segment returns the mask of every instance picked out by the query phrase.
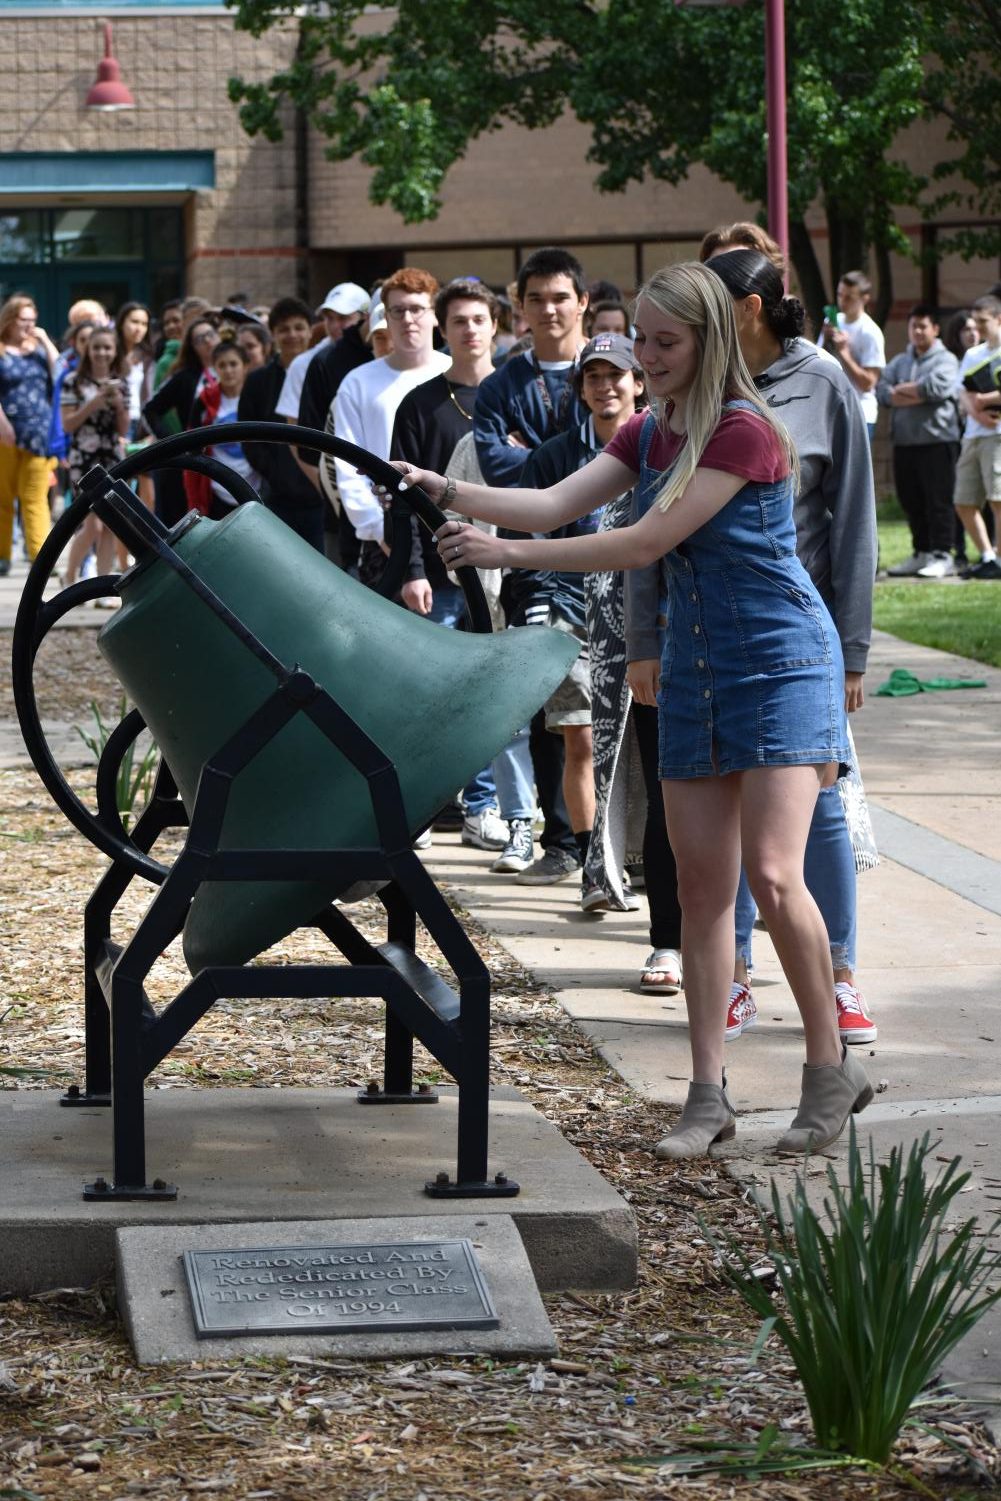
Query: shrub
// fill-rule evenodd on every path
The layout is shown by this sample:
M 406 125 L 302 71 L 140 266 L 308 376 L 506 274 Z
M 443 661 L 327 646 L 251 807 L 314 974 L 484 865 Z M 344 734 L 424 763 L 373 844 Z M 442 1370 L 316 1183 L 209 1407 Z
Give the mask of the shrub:
M 956 1157 L 930 1182 L 924 1170 L 930 1149 L 928 1133 L 907 1152 L 894 1147 L 886 1163 L 877 1165 L 871 1144 L 866 1168 L 852 1122 L 846 1187 L 839 1185 L 833 1166 L 827 1166 L 828 1192 L 819 1215 L 810 1205 L 802 1176 L 784 1205 L 773 1182 L 770 1209 L 758 1205 L 760 1224 L 783 1299 L 777 1306 L 744 1250 L 733 1243 L 727 1272 L 744 1301 L 764 1319 L 755 1351 L 773 1331 L 788 1350 L 804 1389 L 817 1441 L 824 1448 L 885 1465 L 907 1412 L 952 1348 L 1001 1297 L 1001 1288 L 987 1285 L 1001 1270 L 1001 1257 L 989 1249 L 974 1217 L 955 1227 L 948 1224 L 955 1199 L 970 1178 Z

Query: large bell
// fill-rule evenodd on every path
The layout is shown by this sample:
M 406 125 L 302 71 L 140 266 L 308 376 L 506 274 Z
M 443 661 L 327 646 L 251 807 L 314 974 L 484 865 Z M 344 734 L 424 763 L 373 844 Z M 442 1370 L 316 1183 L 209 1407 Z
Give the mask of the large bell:
M 417 832 L 527 722 L 565 675 L 579 647 L 571 636 L 542 628 L 525 628 L 489 636 L 434 627 L 374 593 L 331 564 L 261 505 L 244 505 L 220 523 L 201 518 L 174 540 L 175 551 L 282 663 L 301 665 L 395 763 L 411 833 Z M 203 765 L 275 690 L 275 677 L 166 563 L 152 560 L 122 579 L 122 606 L 99 634 L 99 647 L 148 723 L 190 815 Z M 379 847 L 366 780 L 305 716 L 299 715 L 234 779 L 220 846 L 236 849 L 350 849 Z M 199 887 L 184 930 L 184 955 L 193 974 L 209 965 L 244 963 L 327 907 L 342 887 L 333 882 L 208 882 Z

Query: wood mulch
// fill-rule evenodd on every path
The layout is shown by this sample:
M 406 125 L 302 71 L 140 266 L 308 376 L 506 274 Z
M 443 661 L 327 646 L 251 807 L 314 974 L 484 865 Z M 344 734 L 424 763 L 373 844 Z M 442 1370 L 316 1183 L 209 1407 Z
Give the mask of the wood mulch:
M 629 1201 L 640 1225 L 640 1276 L 629 1293 L 547 1296 L 546 1305 L 559 1342 L 560 1357 L 546 1363 L 448 1359 L 364 1363 L 330 1359 L 249 1358 L 151 1369 L 136 1367 L 116 1314 L 111 1286 L 63 1289 L 29 1298 L 0 1297 L 0 1497 L 192 1498 L 213 1494 L 242 1501 L 458 1501 L 565 1501 L 566 1497 L 690 1496 L 768 1501 L 844 1501 L 924 1495 L 955 1501 L 998 1493 L 1001 1458 L 984 1431 L 942 1402 L 928 1410 L 940 1436 L 905 1429 L 891 1471 L 836 1468 L 768 1475 L 679 1475 L 645 1461 L 713 1446 L 746 1449 L 774 1422 L 782 1444 L 810 1445 L 811 1432 L 800 1389 L 782 1352 L 769 1345 L 756 1366 L 747 1361 L 757 1326 L 725 1282 L 706 1230 L 756 1246 L 756 1220 L 740 1188 L 713 1162 L 660 1164 L 649 1153 L 667 1115 L 627 1089 L 543 988 L 488 934 L 468 924 L 494 978 L 494 1079 L 517 1087 Z M 82 904 L 103 868 L 103 859 L 64 823 L 31 770 L 0 771 L 0 1070 L 38 1070 L 28 1074 L 0 1073 L 0 1088 L 53 1088 L 81 1075 L 83 1038 L 79 980 Z M 364 1001 L 285 1002 L 220 1002 L 149 1080 L 149 1088 L 209 1088 L 238 1083 L 357 1087 L 380 1071 L 380 1007 Z M 85 714 L 92 696 L 115 702 L 114 687 L 94 664 L 92 633 L 72 631 L 58 680 L 48 675 L 46 713 L 68 721 Z M 173 947 L 153 976 L 152 997 L 166 1000 L 187 975 Z M 275 951 L 291 960 L 321 957 L 316 935 L 298 934 Z M 123 912 L 123 926 L 134 923 L 149 894 L 137 888 Z M 381 908 L 373 901 L 352 911 L 377 935 Z

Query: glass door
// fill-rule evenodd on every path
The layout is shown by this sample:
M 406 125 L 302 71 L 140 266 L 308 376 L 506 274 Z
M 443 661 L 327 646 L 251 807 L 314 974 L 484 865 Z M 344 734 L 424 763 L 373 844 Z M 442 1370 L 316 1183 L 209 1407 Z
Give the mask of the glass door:
M 46 268 L 0 263 L 0 305 L 15 293 L 24 293 L 32 298 L 38 310 L 39 321 L 53 340 L 57 342 L 63 330 L 55 326 L 52 320 L 55 305 L 49 291 L 49 277 Z
M 84 298 L 96 300 L 112 314 L 127 301 L 146 301 L 147 276 L 145 266 L 122 267 L 73 264 L 61 264 L 55 268 L 55 300 L 65 320 L 69 308 L 76 302 Z
M 166 298 L 183 294 L 184 281 L 183 211 L 179 206 L 135 207 L 119 205 L 90 204 L 66 209 L 3 208 L 0 212 L 0 299 L 21 289 L 35 298 L 42 324 L 56 341 L 65 329 L 69 306 L 84 297 L 97 300 L 113 314 L 125 301 L 153 302 L 155 312 Z

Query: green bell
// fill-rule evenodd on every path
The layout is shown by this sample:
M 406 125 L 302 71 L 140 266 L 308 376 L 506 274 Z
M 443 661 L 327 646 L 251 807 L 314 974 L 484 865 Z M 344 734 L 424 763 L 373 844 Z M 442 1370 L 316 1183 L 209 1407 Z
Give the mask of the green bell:
M 247 504 L 220 522 L 200 518 L 173 541 L 178 555 L 283 664 L 300 664 L 396 765 L 410 832 L 419 831 L 524 726 L 566 674 L 580 646 L 571 636 L 539 627 L 486 635 L 457 632 L 431 624 L 376 594 L 333 565 L 262 506 Z M 122 606 L 99 633 L 99 647 L 148 724 L 190 815 L 203 765 L 275 690 L 276 678 L 167 564 L 152 560 L 122 578 Z M 220 847 L 236 849 L 355 849 L 379 847 L 367 781 L 305 716 L 299 715 L 236 777 L 229 798 Z M 193 974 L 210 965 L 244 963 L 322 911 L 340 893 L 341 884 L 317 882 L 205 882 L 195 895 L 184 930 L 184 955 Z

